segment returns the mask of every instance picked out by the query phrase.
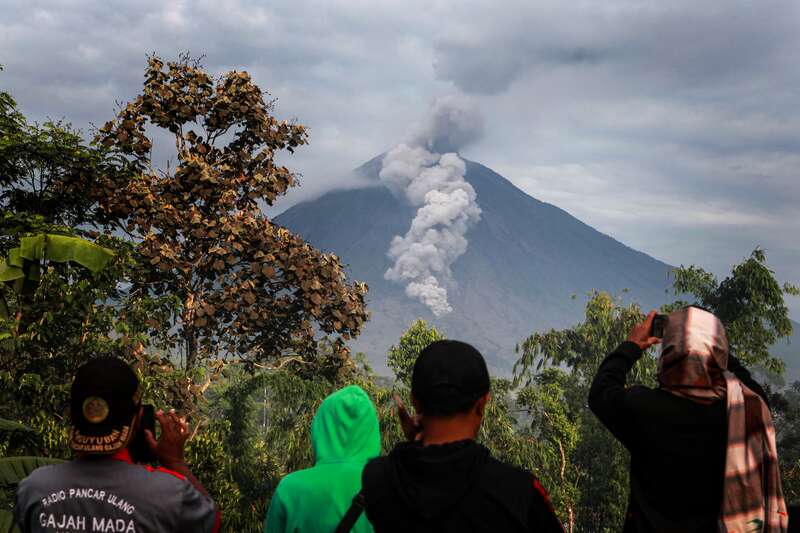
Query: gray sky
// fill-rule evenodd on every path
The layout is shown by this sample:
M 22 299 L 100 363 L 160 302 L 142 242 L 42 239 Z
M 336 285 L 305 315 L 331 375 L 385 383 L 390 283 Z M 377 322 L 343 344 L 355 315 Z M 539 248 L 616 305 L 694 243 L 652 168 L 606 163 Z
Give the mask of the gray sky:
M 205 66 L 216 74 L 231 69 L 247 70 L 276 99 L 279 118 L 297 118 L 311 129 L 311 143 L 287 161 L 303 175 L 303 186 L 281 204 L 285 206 L 333 187 L 351 185 L 346 172 L 404 139 L 422 120 L 434 97 L 463 92 L 476 100 L 486 117 L 486 135 L 462 154 L 495 169 L 533 196 L 555 204 L 627 244 L 672 264 L 699 264 L 721 275 L 759 244 L 781 280 L 800 282 L 800 104 L 800 2 L 784 1 L 655 2 L 604 0 L 594 2 L 469 0 L 384 2 L 373 0 L 265 1 L 73 1 L 0 0 L 0 65 L 0 87 L 12 92 L 30 119 L 65 118 L 77 126 L 99 125 L 112 116 L 115 102 L 131 99 L 141 86 L 146 53 L 154 51 L 169 60 L 183 50 L 206 55 Z M 794 319 L 800 318 L 800 300 L 790 303 Z

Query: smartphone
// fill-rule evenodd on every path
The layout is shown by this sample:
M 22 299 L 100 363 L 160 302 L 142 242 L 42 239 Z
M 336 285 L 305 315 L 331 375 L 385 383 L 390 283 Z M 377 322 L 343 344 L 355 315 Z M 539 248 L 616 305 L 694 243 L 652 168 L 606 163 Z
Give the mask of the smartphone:
M 132 438 L 129 444 L 129 451 L 131 455 L 131 459 L 136 463 L 156 463 L 157 459 L 151 450 L 146 440 L 145 434 L 145 430 L 150 430 L 154 436 L 156 435 L 155 428 L 155 410 L 153 405 L 145 404 L 142 407 L 143 411 L 137 432 Z
M 663 338 L 667 323 L 668 315 L 658 314 L 653 318 L 652 325 L 650 336 L 658 338 Z

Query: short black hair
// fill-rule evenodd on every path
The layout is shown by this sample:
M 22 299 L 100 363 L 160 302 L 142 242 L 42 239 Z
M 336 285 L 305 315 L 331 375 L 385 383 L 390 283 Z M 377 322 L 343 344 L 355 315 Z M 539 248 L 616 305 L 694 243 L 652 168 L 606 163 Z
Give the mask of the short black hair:
M 490 378 L 484 358 L 476 349 L 467 343 L 451 340 L 443 340 L 432 343 L 421 352 L 414 365 L 411 383 L 412 394 L 417 401 L 422 412 L 428 415 L 445 417 L 468 412 L 475 404 L 477 400 L 490 391 Z

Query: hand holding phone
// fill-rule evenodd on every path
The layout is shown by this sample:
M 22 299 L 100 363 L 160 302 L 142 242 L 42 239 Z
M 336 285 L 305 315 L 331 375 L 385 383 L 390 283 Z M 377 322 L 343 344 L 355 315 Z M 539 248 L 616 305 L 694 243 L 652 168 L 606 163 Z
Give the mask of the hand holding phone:
M 154 413 L 161 429 L 160 437 L 156 439 L 153 431 L 145 430 L 145 437 L 152 452 L 161 464 L 172 469 L 184 465 L 184 451 L 185 443 L 191 435 L 188 424 L 184 418 L 177 415 L 172 408 L 167 414 L 160 410 Z
M 641 350 L 645 350 L 653 345 L 661 342 L 661 338 L 654 335 L 653 330 L 654 320 L 658 313 L 654 310 L 649 313 L 644 321 L 635 325 L 630 332 L 627 340 L 638 345 Z
M 651 336 L 661 339 L 664 337 L 664 333 L 666 328 L 668 316 L 661 314 L 656 314 L 653 318 L 651 332 Z

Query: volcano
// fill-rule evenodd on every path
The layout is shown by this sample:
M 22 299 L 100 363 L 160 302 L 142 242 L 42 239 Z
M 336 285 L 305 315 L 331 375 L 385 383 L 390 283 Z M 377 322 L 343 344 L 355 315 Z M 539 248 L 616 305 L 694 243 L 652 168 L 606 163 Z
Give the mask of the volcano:
M 581 320 L 589 291 L 600 290 L 640 303 L 647 310 L 671 301 L 669 265 L 631 248 L 585 224 L 562 209 L 529 196 L 499 174 L 478 163 L 466 160 L 466 180 L 474 187 L 482 214 L 480 221 L 467 232 L 468 250 L 452 265 L 453 283 L 447 286 L 452 312 L 437 319 L 427 307 L 405 295 L 403 285 L 383 279 L 392 262 L 386 254 L 393 236 L 406 234 L 417 209 L 385 187 L 378 177 L 383 156 L 378 156 L 354 171 L 365 180 L 362 188 L 331 191 L 320 197 L 295 205 L 275 218 L 275 222 L 299 234 L 320 249 L 339 255 L 352 278 L 369 283 L 368 306 L 372 316 L 351 348 L 364 352 L 379 375 L 387 373 L 386 352 L 415 319 L 423 318 L 448 336 L 474 344 L 485 356 L 494 374 L 508 375 L 516 359 L 515 346 L 534 332 L 573 325 Z

